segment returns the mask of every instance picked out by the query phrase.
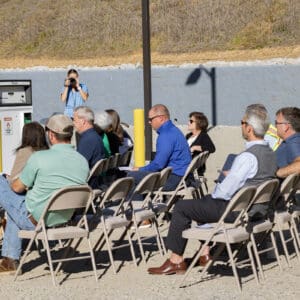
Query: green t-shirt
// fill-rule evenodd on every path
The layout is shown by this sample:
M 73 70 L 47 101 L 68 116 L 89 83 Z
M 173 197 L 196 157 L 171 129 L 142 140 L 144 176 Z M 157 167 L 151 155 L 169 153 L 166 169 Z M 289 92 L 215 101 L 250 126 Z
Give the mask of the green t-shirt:
M 111 151 L 109 141 L 107 136 L 106 133 L 103 133 L 102 139 L 104 146 L 105 154 L 105 158 L 107 158 L 111 156 Z
M 48 150 L 36 151 L 28 160 L 20 176 L 21 182 L 29 188 L 25 198 L 27 210 L 33 215 L 34 219 L 38 221 L 44 209 L 47 202 L 54 192 L 63 187 L 75 185 L 80 185 L 85 184 L 89 173 L 89 168 L 86 159 L 74 149 L 72 145 L 68 144 L 55 144 Z M 46 222 L 48 226 L 51 226 L 63 223 L 69 220 L 73 213 L 73 210 L 65 210 L 63 211 L 49 214 Z

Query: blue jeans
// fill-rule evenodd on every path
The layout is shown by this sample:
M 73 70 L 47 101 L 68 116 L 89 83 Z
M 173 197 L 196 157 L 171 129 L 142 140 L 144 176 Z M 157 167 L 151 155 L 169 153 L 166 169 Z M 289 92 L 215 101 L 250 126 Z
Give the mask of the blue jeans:
M 28 218 L 28 212 L 26 208 L 25 201 L 25 194 L 18 194 L 12 191 L 7 181 L 4 177 L 0 176 L 0 206 L 4 208 L 7 213 L 7 222 L 5 231 L 4 236 L 2 248 L 2 256 L 12 258 L 10 259 L 18 260 L 21 254 L 22 248 L 22 240 L 18 237 L 18 233 L 20 229 L 29 230 L 33 230 L 36 228 Z

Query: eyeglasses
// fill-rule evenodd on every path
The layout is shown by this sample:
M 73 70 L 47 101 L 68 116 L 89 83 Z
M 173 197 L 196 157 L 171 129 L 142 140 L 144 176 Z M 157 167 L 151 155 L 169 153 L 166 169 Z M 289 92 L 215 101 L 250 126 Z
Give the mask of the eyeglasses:
M 190 119 L 189 122 L 191 124 L 195 122 L 194 120 Z
M 291 124 L 288 122 L 279 122 L 275 120 L 275 126 L 283 124 Z
M 165 115 L 158 115 L 148 118 L 148 122 L 150 122 L 151 123 L 155 118 L 160 117 Z
M 241 125 L 248 125 L 248 122 L 241 120 Z

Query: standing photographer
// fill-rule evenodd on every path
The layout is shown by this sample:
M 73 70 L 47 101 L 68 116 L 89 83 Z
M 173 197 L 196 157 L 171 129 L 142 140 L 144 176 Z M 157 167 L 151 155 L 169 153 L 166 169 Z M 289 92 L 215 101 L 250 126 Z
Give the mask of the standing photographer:
M 64 114 L 71 118 L 73 118 L 73 113 L 75 108 L 79 106 L 83 106 L 85 101 L 87 101 L 89 95 L 87 86 L 83 83 L 79 83 L 79 75 L 76 69 L 70 69 L 67 74 L 67 78 L 65 80 L 64 84 L 64 88 L 61 94 L 61 100 L 66 103 L 65 107 Z

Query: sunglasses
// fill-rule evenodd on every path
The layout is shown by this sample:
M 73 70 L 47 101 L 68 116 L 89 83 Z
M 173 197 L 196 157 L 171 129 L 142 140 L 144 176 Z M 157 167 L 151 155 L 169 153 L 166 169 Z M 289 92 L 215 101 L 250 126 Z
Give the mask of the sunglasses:
M 241 125 L 248 125 L 248 122 L 241 120 Z
M 190 119 L 189 122 L 191 124 L 195 122 L 194 120 Z
M 279 122 L 275 120 L 275 125 L 278 126 L 276 125 L 287 124 L 291 124 L 288 122 Z
M 150 122 L 151 123 L 155 118 L 163 116 L 164 115 L 158 115 L 154 116 L 150 118 L 148 118 L 148 122 Z

